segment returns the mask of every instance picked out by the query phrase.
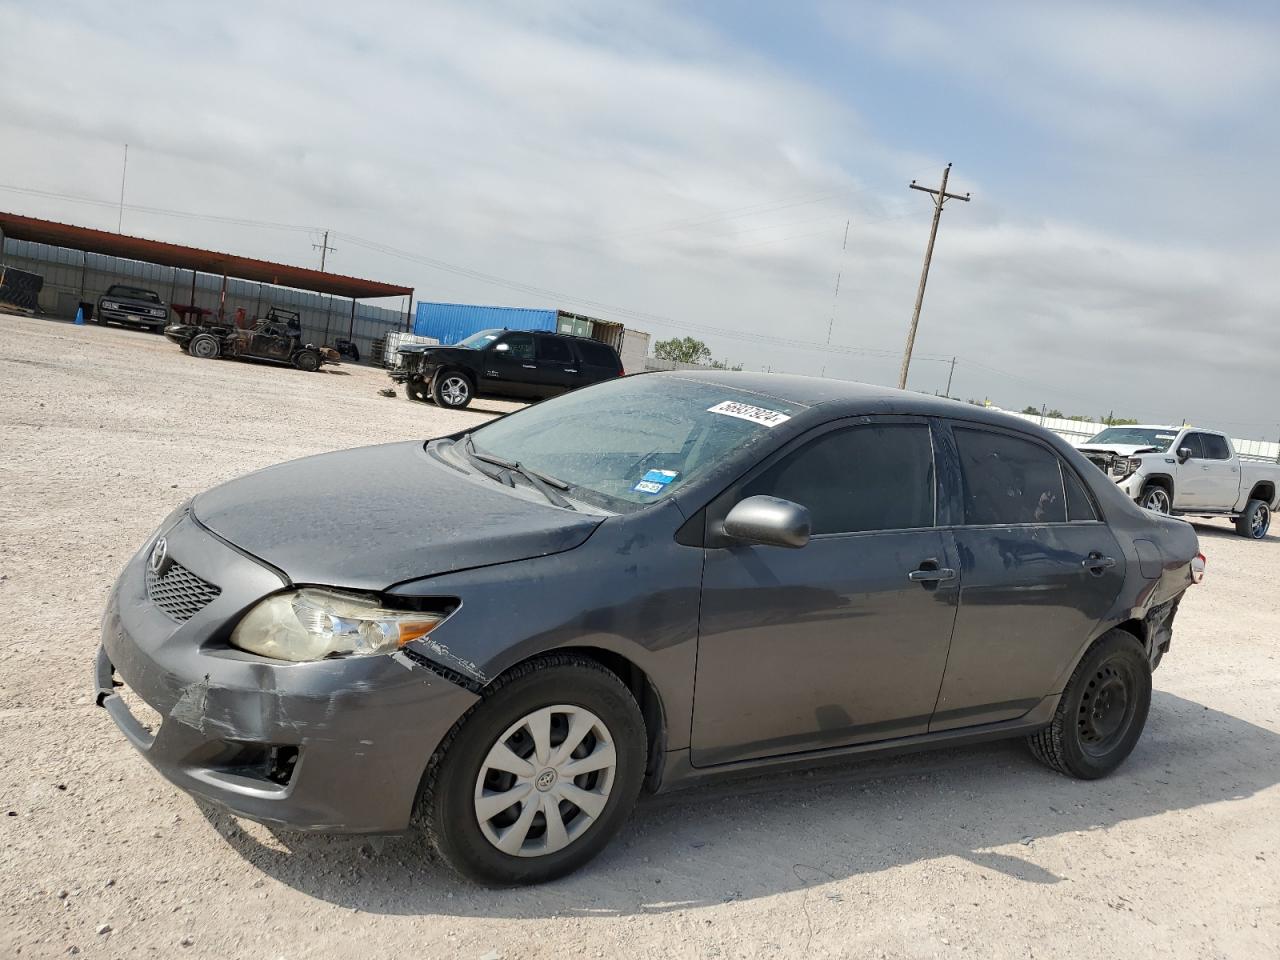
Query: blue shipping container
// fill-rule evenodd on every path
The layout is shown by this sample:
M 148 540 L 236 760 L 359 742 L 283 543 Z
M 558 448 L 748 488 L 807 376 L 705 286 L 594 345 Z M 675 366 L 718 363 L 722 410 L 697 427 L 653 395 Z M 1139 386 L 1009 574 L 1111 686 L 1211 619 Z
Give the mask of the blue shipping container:
M 556 331 L 558 310 L 426 302 L 419 302 L 416 306 L 414 329 L 416 335 L 435 338 L 442 344 L 454 344 L 479 331 L 487 329 L 538 330 Z

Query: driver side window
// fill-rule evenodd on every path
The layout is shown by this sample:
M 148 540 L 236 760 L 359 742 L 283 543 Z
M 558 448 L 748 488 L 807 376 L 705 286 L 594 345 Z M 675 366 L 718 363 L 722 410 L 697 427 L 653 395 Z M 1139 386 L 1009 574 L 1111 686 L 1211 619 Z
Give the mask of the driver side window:
M 813 535 L 930 527 L 934 525 L 934 472 L 931 437 L 927 424 L 861 425 L 824 434 L 788 455 L 746 485 L 741 496 L 768 495 L 796 502 L 810 510 Z
M 1190 452 L 1190 459 L 1205 459 L 1206 455 L 1202 441 L 1202 435 L 1198 433 L 1188 433 L 1179 444 L 1179 448 L 1187 448 Z
M 534 359 L 534 340 L 532 334 L 511 334 L 502 338 L 500 342 L 509 348 L 508 356 L 518 359 L 530 361 Z

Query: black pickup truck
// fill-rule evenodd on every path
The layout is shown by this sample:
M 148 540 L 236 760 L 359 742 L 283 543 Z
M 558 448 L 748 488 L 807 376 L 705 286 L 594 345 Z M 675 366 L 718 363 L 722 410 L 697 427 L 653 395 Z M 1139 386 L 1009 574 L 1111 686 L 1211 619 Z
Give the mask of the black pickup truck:
M 414 345 L 400 348 L 401 365 L 388 373 L 389 377 L 404 385 L 409 399 L 422 402 L 430 400 L 443 407 L 458 409 L 466 407 L 476 395 L 531 400 L 556 396 L 580 387 L 622 376 L 625 372 L 616 350 L 608 344 L 586 338 L 539 331 L 513 331 L 489 328 L 478 332 L 451 346 Z
M 156 292 L 142 288 L 117 284 L 110 287 L 98 301 L 94 318 L 98 324 L 105 325 L 109 322 L 140 328 L 146 328 L 156 333 L 162 333 L 168 321 L 169 310 L 167 305 Z

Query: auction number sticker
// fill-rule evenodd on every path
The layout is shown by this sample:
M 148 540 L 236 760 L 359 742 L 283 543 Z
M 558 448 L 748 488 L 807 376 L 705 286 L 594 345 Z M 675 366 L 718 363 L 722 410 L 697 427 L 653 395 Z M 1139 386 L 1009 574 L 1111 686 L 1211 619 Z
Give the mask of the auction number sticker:
M 790 416 L 776 411 L 734 401 L 725 401 L 708 408 L 708 412 L 716 413 L 749 421 L 770 428 L 777 426 L 789 420 Z

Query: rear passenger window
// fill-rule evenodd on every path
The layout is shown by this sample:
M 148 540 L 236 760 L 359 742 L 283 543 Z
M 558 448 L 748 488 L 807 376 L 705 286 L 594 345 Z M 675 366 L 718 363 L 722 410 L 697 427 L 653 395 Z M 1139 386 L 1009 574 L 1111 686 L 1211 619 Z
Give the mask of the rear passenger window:
M 592 341 L 583 340 L 576 343 L 583 364 L 611 369 L 617 369 L 619 364 L 612 349 L 604 344 Z
M 1069 521 L 1089 521 L 1098 519 L 1092 499 L 1074 470 L 1061 463 L 1061 468 L 1066 496 L 1067 516 Z
M 781 460 L 747 485 L 742 496 L 768 495 L 796 502 L 810 510 L 812 534 L 822 534 L 929 527 L 934 523 L 934 477 L 931 439 L 928 426 L 921 424 L 890 424 L 860 426 L 828 433 Z
M 1064 495 L 1063 474 L 1057 456 L 1034 443 L 1003 434 L 958 427 L 953 430 L 960 456 L 963 474 L 964 523 L 971 525 L 1034 524 L 1065 522 L 1067 514 Z
M 542 336 L 537 338 L 538 359 L 543 361 L 568 364 L 572 363 L 572 355 L 567 342 L 554 337 Z

